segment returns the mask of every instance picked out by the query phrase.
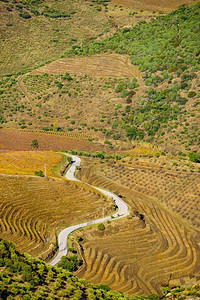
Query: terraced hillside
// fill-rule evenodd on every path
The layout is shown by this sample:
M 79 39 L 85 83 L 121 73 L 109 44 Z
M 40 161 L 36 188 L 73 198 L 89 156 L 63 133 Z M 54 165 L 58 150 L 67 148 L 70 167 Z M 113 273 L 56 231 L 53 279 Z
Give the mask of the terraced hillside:
M 143 169 L 131 169 L 131 167 L 127 170 L 119 165 L 110 165 L 94 166 L 87 160 L 80 172 L 81 180 L 87 180 L 94 185 L 103 187 L 121 195 L 130 206 L 132 213 L 132 218 L 126 220 L 122 220 L 117 223 L 105 224 L 105 231 L 100 233 L 95 227 L 82 232 L 82 236 L 85 241 L 82 245 L 85 264 L 78 276 L 89 279 L 94 282 L 99 282 L 110 285 L 113 289 L 125 291 L 131 294 L 145 293 L 149 294 L 154 292 L 161 293 L 161 286 L 171 283 L 181 284 L 194 283 L 200 281 L 200 273 L 199 268 L 200 258 L 199 229 L 198 217 L 195 219 L 191 206 L 188 200 L 188 194 L 192 195 L 191 189 L 192 187 L 195 201 L 194 210 L 198 209 L 200 199 L 195 190 L 198 186 L 198 178 L 194 175 L 188 174 L 185 177 L 179 174 L 180 178 L 172 174 L 165 174 L 162 172 L 147 171 Z M 183 219 L 176 209 L 172 210 L 167 208 L 167 203 L 168 197 L 173 209 L 176 202 L 179 204 L 178 191 L 181 193 L 181 185 L 183 189 L 182 194 L 185 194 L 185 199 L 182 203 L 183 209 L 183 214 L 190 216 L 187 220 Z M 194 218 L 194 225 L 196 225 L 196 230 L 191 228 L 190 218 Z M 196 184 L 196 188 L 191 186 L 191 184 Z
M 71 299 L 75 300 L 86 299 L 91 300 L 91 299 L 122 300 L 158 300 L 161 298 L 156 295 L 146 296 L 138 297 L 140 296 L 132 297 L 126 294 L 122 294 L 121 292 L 114 292 L 107 286 L 95 285 L 85 280 L 80 280 L 70 272 L 61 268 L 53 267 L 47 264 L 43 260 L 33 258 L 28 255 L 19 253 L 11 242 L 4 240 L 0 240 L 1 269 L 0 284 L 1 284 L 0 295 L 0 299 L 31 299 L 35 298 L 40 299 Z
M 81 222 L 94 219 L 102 215 L 102 205 L 106 206 L 106 214 L 110 211 L 111 207 L 105 198 L 92 189 L 79 183 L 73 183 L 62 179 L 48 178 L 38 178 L 34 176 L 18 176 L 0 175 L 0 192 L 1 196 L 0 211 L 0 237 L 8 239 L 15 243 L 18 249 L 29 253 L 35 256 L 40 256 L 46 259 L 55 248 L 56 236 L 57 231 L 64 227 Z
M 34 175 L 35 171 L 42 170 L 44 173 L 44 163 L 46 167 L 46 175 L 49 176 L 55 176 L 54 171 L 54 170 L 61 161 L 65 158 L 62 154 L 48 151 L 14 151 L 10 152 L 0 153 L 0 173 L 5 174 L 22 175 L 20 174 L 27 175 Z

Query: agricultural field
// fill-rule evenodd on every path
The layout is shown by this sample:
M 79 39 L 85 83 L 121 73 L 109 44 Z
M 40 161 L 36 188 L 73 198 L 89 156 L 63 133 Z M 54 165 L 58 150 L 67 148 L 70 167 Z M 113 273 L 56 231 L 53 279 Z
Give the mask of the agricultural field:
M 45 259 L 50 258 L 55 251 L 56 247 L 56 235 L 62 228 L 85 221 L 89 221 L 101 216 L 102 212 L 102 204 L 105 208 L 106 214 L 111 213 L 112 207 L 109 200 L 91 188 L 85 185 L 66 181 L 66 180 L 49 177 L 24 176 L 0 175 L 0 191 L 1 197 L 0 222 L 0 232 L 1 238 L 9 239 L 10 241 L 14 242 L 18 250 L 23 251 L 32 255 Z M 84 207 L 84 216 L 82 213 Z
M 112 0 L 72 0 L 66 1 L 42 0 L 1 0 L 0 5 L 1 16 L 0 25 L 1 44 L 0 49 L 0 206 L 0 272 L 0 298 L 7 299 L 23 293 L 25 299 L 30 299 L 35 292 L 47 300 L 68 297 L 73 300 L 84 299 L 124 299 L 128 300 L 149 299 L 144 296 L 131 296 L 158 294 L 149 298 L 156 300 L 175 287 L 174 293 L 181 297 L 178 293 L 193 284 L 190 290 L 185 291 L 185 295 L 199 296 L 200 276 L 200 150 L 200 115 L 199 20 L 200 4 L 197 0 L 164 1 Z M 116 221 L 112 218 L 103 224 L 88 226 L 73 233 L 69 239 L 69 254 L 61 262 L 58 269 L 46 265 L 25 255 L 20 262 L 12 265 L 19 255 L 11 244 L 1 239 L 6 239 L 14 243 L 17 249 L 49 262 L 57 251 L 57 235 L 63 228 L 102 217 L 103 207 L 105 215 L 112 215 L 116 209 L 115 203 L 87 184 L 103 188 L 116 194 L 129 205 L 130 214 L 127 218 Z M 63 168 L 69 164 L 66 157 L 55 151 L 68 152 L 82 157 L 82 162 L 75 175 L 83 182 L 73 182 L 61 177 Z M 62 270 L 75 253 L 78 262 L 73 275 Z M 28 263 L 28 271 L 23 274 L 22 261 Z M 8 274 L 18 272 L 22 267 L 22 273 L 9 279 Z M 24 291 L 28 280 L 30 285 L 27 298 Z
M 112 54 L 100 54 L 95 56 L 89 56 L 68 58 L 64 58 L 55 61 L 35 70 L 30 73 L 30 75 L 40 75 L 45 73 L 55 75 L 64 74 L 67 72 L 71 75 L 78 75 L 82 76 L 86 75 L 92 77 L 114 77 L 118 78 L 123 77 L 131 78 L 135 76 L 140 78 L 142 74 L 138 70 L 137 68 L 132 65 L 129 56 L 124 55 Z M 66 77 L 69 81 L 71 80 Z
M 122 197 L 130 206 L 131 216 L 124 220 L 105 224 L 105 231 L 100 231 L 95 227 L 82 230 L 81 236 L 84 241 L 80 244 L 83 248 L 84 266 L 77 272 L 78 276 L 88 279 L 95 283 L 99 282 L 110 285 L 114 289 L 134 294 L 141 294 L 162 293 L 162 286 L 170 284 L 179 284 L 184 285 L 200 282 L 200 275 L 198 266 L 200 261 L 199 250 L 199 214 L 198 209 L 200 200 L 199 193 L 199 175 L 189 173 L 185 174 L 151 168 L 124 166 L 121 162 L 95 163 L 90 159 L 85 159 L 78 176 L 91 184 L 111 190 Z
M 138 94 L 142 89 L 142 84 L 141 73 L 131 63 L 128 57 L 115 54 L 107 54 L 88 57 L 67 58 L 54 62 L 34 71 L 27 75 L 21 76 L 3 77 L 1 83 L 1 92 L 2 102 L 1 109 L 2 113 L 1 118 L 2 127 L 8 127 L 26 129 L 36 128 L 40 129 L 49 130 L 58 129 L 67 132 L 86 133 L 90 135 L 103 131 L 104 135 L 110 129 L 115 127 L 117 111 L 126 107 L 125 96 L 115 92 L 116 86 L 122 82 L 130 83 L 129 96 L 129 100 L 137 103 Z M 88 97 L 91 100 L 87 101 Z
M 14 299 L 18 298 L 29 299 L 33 298 L 51 299 L 71 299 L 75 300 L 84 299 L 93 299 L 97 297 L 107 300 L 158 300 L 161 298 L 157 295 L 145 296 L 140 297 L 138 296 L 134 297 L 111 290 L 108 286 L 102 285 L 94 285 L 88 281 L 79 279 L 70 272 L 61 268 L 51 266 L 40 259 L 33 258 L 29 255 L 20 253 L 11 242 L 4 240 L 0 240 L 1 258 L 1 275 L 0 279 L 1 285 L 0 295 L 1 299 Z M 198 292 L 199 288 L 196 288 L 196 292 Z M 193 293 L 194 289 L 192 289 Z
M 44 163 L 46 166 L 46 175 L 49 176 L 55 176 L 54 171 L 54 170 L 57 166 L 63 159 L 63 155 L 61 154 L 49 151 L 11 151 L 13 152 L 0 153 L 0 173 L 2 174 L 25 175 L 34 175 L 36 170 L 37 171 L 42 170 L 44 173 Z
M 74 134 L 64 135 L 58 133 L 33 130 L 28 131 L 7 129 L 6 130 L 0 129 L 0 152 L 6 152 L 10 150 L 15 151 L 29 151 L 33 150 L 32 145 L 33 140 L 38 140 L 38 150 L 46 151 L 51 150 L 73 149 L 84 150 L 100 150 L 104 147 L 96 141 L 88 140 L 90 136 L 79 134 L 80 133 Z

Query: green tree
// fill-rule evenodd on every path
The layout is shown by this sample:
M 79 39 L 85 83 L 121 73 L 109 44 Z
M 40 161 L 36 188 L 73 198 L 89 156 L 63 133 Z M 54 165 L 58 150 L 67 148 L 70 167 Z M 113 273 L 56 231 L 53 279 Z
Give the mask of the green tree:
M 191 152 L 190 151 L 189 156 L 190 161 L 198 163 L 200 163 L 200 153 L 197 153 Z
M 128 127 L 126 128 L 126 132 L 127 136 L 130 140 L 133 139 L 135 140 L 137 135 L 137 132 L 135 127 L 133 125 L 132 127 Z
M 101 224 L 98 224 L 98 230 L 103 231 L 105 230 L 105 225 L 103 223 L 99 223 Z
M 42 170 L 38 170 L 40 171 L 35 171 L 35 175 L 40 177 L 44 177 L 44 174 Z
M 37 149 L 39 146 L 39 144 L 37 140 L 32 140 L 31 145 L 32 148 Z

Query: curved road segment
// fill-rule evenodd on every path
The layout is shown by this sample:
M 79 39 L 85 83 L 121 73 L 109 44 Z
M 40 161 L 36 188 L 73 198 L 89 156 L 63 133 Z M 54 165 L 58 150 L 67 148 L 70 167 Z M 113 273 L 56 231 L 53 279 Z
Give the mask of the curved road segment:
M 60 262 L 62 256 L 66 256 L 68 252 L 67 238 L 72 232 L 78 229 L 92 224 L 96 224 L 104 222 L 113 218 L 117 219 L 125 217 L 129 215 L 129 210 L 127 204 L 119 197 L 113 193 L 97 187 L 93 186 L 91 186 L 103 194 L 109 197 L 111 197 L 118 208 L 117 212 L 111 216 L 104 217 L 100 219 L 87 222 L 72 226 L 66 228 L 59 233 L 58 238 L 58 242 L 59 250 L 57 255 L 49 264 L 54 266 L 59 262 Z M 81 160 L 79 157 L 72 155 L 67 154 L 68 156 L 72 158 L 72 164 L 69 170 L 67 171 L 66 175 L 66 179 L 81 182 L 75 176 L 76 167 L 80 166 Z

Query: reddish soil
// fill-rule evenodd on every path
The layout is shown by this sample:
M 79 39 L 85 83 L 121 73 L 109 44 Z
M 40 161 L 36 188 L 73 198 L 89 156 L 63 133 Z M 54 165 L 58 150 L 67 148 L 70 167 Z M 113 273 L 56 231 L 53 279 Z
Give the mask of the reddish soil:
M 93 150 L 94 151 L 99 150 L 103 147 L 95 142 L 91 142 L 83 139 L 68 138 L 70 137 L 56 135 L 56 134 L 41 133 L 35 132 L 25 132 L 18 130 L 7 129 L 5 130 L 0 130 L 0 152 L 3 152 L 11 150 L 18 151 L 26 150 L 28 151 L 32 150 L 31 145 L 32 140 L 37 140 L 39 144 L 38 150 L 54 150 L 71 149 L 84 150 L 89 151 Z

